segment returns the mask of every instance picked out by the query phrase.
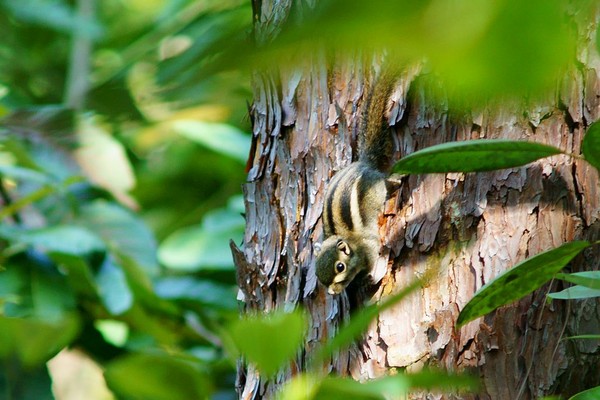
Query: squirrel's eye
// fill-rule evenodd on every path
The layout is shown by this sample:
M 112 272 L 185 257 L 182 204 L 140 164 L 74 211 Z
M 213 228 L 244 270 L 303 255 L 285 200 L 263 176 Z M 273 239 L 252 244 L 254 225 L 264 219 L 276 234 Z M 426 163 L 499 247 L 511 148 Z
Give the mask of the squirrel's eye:
M 338 262 L 335 267 L 336 271 L 339 273 L 345 272 L 344 271 L 346 267 L 344 263 L 342 262 Z

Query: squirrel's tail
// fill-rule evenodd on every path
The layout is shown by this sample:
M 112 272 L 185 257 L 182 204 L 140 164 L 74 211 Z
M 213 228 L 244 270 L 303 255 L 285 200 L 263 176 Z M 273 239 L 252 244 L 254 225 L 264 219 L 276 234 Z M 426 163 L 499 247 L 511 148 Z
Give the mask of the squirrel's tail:
M 399 75 L 398 69 L 393 67 L 387 59 L 382 65 L 381 69 L 369 94 L 361 125 L 358 148 L 359 150 L 359 160 L 367 163 L 378 170 L 386 172 L 389 166 L 392 149 L 393 145 L 388 121 L 386 117 L 386 113 L 389 99 L 395 86 L 395 83 Z

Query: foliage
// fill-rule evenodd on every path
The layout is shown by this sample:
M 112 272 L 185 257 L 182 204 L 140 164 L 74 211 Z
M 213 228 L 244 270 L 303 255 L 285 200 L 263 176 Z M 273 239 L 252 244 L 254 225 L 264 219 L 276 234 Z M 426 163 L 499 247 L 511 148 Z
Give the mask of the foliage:
M 233 355 L 240 353 L 268 376 L 293 359 L 308 323 L 301 313 L 268 315 L 232 322 L 236 309 L 233 267 L 227 244 L 230 238 L 240 241 L 243 231 L 243 206 L 239 192 L 249 142 L 245 100 L 249 99 L 248 71 L 261 66 L 296 62 L 320 51 L 319 43 L 340 50 L 355 50 L 357 46 L 394 49 L 393 54 L 404 62 L 424 62 L 445 84 L 448 97 L 461 103 L 491 98 L 533 96 L 554 88 L 555 80 L 573 58 L 575 41 L 563 17 L 566 1 L 457 1 L 450 10 L 444 1 L 404 2 L 320 1 L 302 23 L 272 27 L 279 33 L 270 46 L 257 48 L 246 39 L 252 23 L 250 2 L 241 0 L 107 0 L 97 3 L 97 11 L 86 18 L 67 0 L 0 0 L 0 54 L 0 329 L 1 389 L 11 398 L 51 399 L 51 382 L 45 362 L 67 346 L 79 348 L 104 367 L 107 385 L 121 398 L 168 399 L 205 398 L 216 393 L 223 398 L 232 397 Z M 411 173 L 457 171 L 455 158 L 474 160 L 468 171 L 512 167 L 560 152 L 556 149 L 534 143 L 481 141 L 435 147 L 406 158 L 396 169 Z M 363 385 L 347 379 L 299 375 L 282 394 L 291 399 L 310 388 L 310 396 L 379 398 L 386 392 L 403 393 L 416 388 L 447 390 L 451 387 L 474 389 L 471 379 L 427 371 L 411 375 L 402 373 Z M 402 292 L 355 315 L 333 340 L 323 345 L 318 356 L 323 360 L 352 341 L 382 309 L 396 303 L 421 284 L 417 281 Z M 597 291 L 597 275 L 563 274 L 557 277 L 577 284 L 572 291 L 554 296 L 590 296 Z M 591 126 L 582 145 L 584 158 L 598 169 L 600 157 L 600 127 Z M 63 107 L 76 77 L 85 80 L 85 102 L 76 113 Z M 89 74 L 77 60 L 76 38 L 90 43 Z M 255 31 L 257 44 L 264 45 L 273 31 Z M 513 282 L 533 290 L 515 271 Z M 249 329 L 262 339 L 260 343 L 243 334 Z M 505 157 L 485 157 L 500 150 Z M 279 349 L 269 354 L 263 346 Z M 579 0 L 582 9 L 592 3 Z M 448 11 L 462 18 L 448 18 Z M 527 269 L 538 263 L 530 259 Z

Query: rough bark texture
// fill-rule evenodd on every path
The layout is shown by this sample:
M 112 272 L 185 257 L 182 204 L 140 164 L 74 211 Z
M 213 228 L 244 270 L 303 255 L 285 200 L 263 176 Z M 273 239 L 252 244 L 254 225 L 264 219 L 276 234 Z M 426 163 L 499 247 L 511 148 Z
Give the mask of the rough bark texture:
M 556 281 L 518 302 L 456 330 L 454 326 L 460 310 L 484 284 L 508 268 L 533 255 L 576 239 L 598 240 L 600 233 L 600 197 L 597 172 L 583 162 L 559 155 L 520 168 L 480 174 L 437 174 L 408 177 L 400 191 L 386 203 L 381 231 L 385 247 L 381 263 L 386 269 L 374 299 L 390 294 L 433 266 L 438 273 L 429 285 L 395 307 L 381 314 L 361 341 L 323 366 L 323 371 L 352 376 L 359 381 L 377 377 L 396 367 L 414 370 L 424 365 L 437 365 L 452 371 L 470 371 L 482 377 L 481 399 L 533 399 L 549 394 L 569 394 L 600 384 L 599 342 L 559 340 L 564 336 L 600 332 L 600 313 L 597 300 L 545 303 L 545 293 L 563 288 Z M 352 160 L 361 111 L 372 80 L 372 68 L 346 61 L 328 69 L 323 59 L 314 59 L 292 72 L 257 72 L 254 78 L 254 151 L 245 192 L 247 225 L 243 250 L 233 249 L 239 276 L 240 295 L 248 310 L 292 309 L 301 304 L 312 317 L 304 351 L 292 365 L 267 382 L 252 366 L 239 363 L 238 388 L 241 398 L 272 398 L 282 383 L 306 366 L 315 345 L 333 336 L 350 311 L 347 295 L 332 297 L 315 281 L 313 245 L 322 239 L 321 215 L 325 188 L 332 175 Z M 577 155 L 587 126 L 600 118 L 600 58 L 591 46 L 581 51 L 579 68 L 568 71 L 557 95 L 535 106 L 520 105 L 484 108 L 473 115 L 451 115 L 446 104 L 431 97 L 432 79 L 419 74 L 417 69 L 407 70 L 394 93 L 389 122 L 396 127 L 396 158 L 438 143 L 478 138 L 523 139 L 550 144 Z M 275 32 L 272 20 L 283 21 L 290 2 L 262 1 L 256 16 L 259 35 Z M 599 252 L 588 250 L 571 264 L 571 271 L 599 269 Z M 344 110 L 349 132 L 339 130 L 335 103 Z M 579 33 L 592 43 L 593 26 L 587 26 Z

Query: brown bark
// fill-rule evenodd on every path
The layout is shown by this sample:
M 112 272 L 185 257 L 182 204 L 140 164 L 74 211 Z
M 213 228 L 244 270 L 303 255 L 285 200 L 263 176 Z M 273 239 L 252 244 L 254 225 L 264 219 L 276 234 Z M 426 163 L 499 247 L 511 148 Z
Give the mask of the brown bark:
M 479 174 L 435 174 L 409 177 L 399 192 L 386 203 L 383 225 L 384 258 L 390 260 L 374 299 L 395 291 L 432 267 L 437 273 L 429 285 L 395 307 L 381 314 L 360 342 L 331 359 L 322 370 L 363 380 L 382 376 L 394 367 L 416 370 L 425 365 L 437 365 L 452 371 L 469 371 L 482 378 L 480 399 L 533 399 L 549 394 L 570 394 L 600 384 L 599 342 L 559 340 L 565 336 L 600 332 L 600 314 L 597 300 L 546 303 L 545 294 L 563 287 L 555 281 L 522 300 L 456 330 L 454 325 L 460 310 L 485 283 L 522 260 L 571 240 L 598 240 L 600 231 L 600 202 L 597 172 L 584 162 L 558 155 L 519 168 Z M 279 73 L 256 73 L 254 83 L 255 96 L 253 110 L 255 150 L 245 194 L 247 224 L 243 250 L 234 249 L 240 288 L 247 310 L 291 309 L 301 304 L 312 318 L 304 349 L 295 362 L 270 381 L 263 380 L 252 366 L 239 364 L 238 383 L 241 398 L 271 398 L 283 382 L 305 368 L 315 346 L 333 335 L 349 313 L 348 296 L 331 297 L 315 280 L 313 245 L 322 239 L 321 213 L 325 186 L 333 173 L 351 162 L 356 141 L 357 128 L 373 71 L 359 62 L 341 62 L 327 70 L 324 60 L 316 57 L 302 68 Z M 408 69 L 396 91 L 390 121 L 395 127 L 398 157 L 438 143 L 478 138 L 523 139 L 550 144 L 577 155 L 587 126 L 600 118 L 600 59 L 591 45 L 580 52 L 580 66 L 567 72 L 558 95 L 534 105 L 517 104 L 483 108 L 470 114 L 452 115 L 444 101 L 431 95 L 435 79 Z M 571 271 L 599 269 L 598 252 L 589 250 L 571 264 Z M 280 15 L 285 6 L 263 1 L 259 21 L 269 21 L 269 13 Z M 344 110 L 349 132 L 339 130 L 335 103 Z M 581 34 L 593 32 L 589 26 Z

